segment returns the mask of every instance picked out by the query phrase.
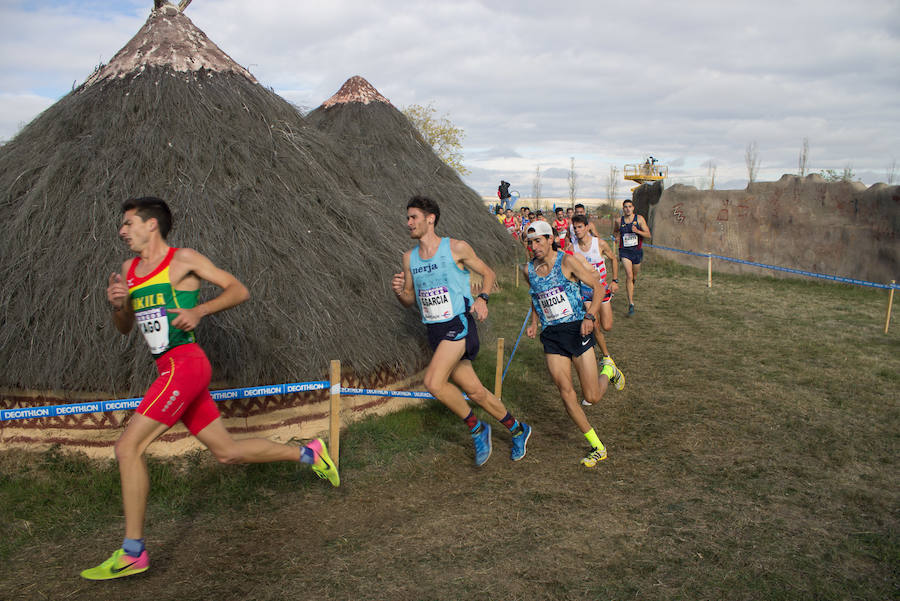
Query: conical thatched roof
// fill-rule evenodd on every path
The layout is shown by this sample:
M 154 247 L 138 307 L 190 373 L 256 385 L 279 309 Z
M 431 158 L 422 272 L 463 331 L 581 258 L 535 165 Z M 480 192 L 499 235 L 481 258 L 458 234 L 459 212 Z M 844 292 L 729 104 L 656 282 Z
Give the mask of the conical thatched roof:
M 352 167 L 355 179 L 363 191 L 374 196 L 388 210 L 404 216 L 407 201 L 412 195 L 423 194 L 437 201 L 442 210 L 437 230 L 438 234 L 463 239 L 471 243 L 480 256 L 490 263 L 513 260 L 516 247 L 506 231 L 486 209 L 480 195 L 463 183 L 458 174 L 438 157 L 413 124 L 367 81 L 358 75 L 347 80 L 338 92 L 307 116 L 308 121 L 334 140 L 342 155 Z
M 128 197 L 154 195 L 167 199 L 176 217 L 169 244 L 195 248 L 246 283 L 253 297 L 247 304 L 204 320 L 197 333 L 214 366 L 214 383 L 238 386 L 322 378 L 330 359 L 339 359 L 361 374 L 387 365 L 408 372 L 421 366 L 423 354 L 419 326 L 396 301 L 389 287 L 390 274 L 400 269 L 400 252 L 410 246 L 403 218 L 357 189 L 348 166 L 319 131 L 309 126 L 292 106 L 259 84 L 171 5 L 152 11 L 144 27 L 110 62 L 34 120 L 0 151 L 0 388 L 139 394 L 153 377 L 149 354 L 139 333 L 123 338 L 112 327 L 105 292 L 107 279 L 131 253 L 117 238 L 121 202 Z

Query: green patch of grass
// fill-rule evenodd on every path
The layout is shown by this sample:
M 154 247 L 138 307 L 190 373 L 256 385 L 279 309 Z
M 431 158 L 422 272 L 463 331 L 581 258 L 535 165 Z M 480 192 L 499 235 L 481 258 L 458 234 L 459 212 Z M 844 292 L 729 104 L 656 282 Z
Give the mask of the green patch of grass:
M 613 301 L 614 325 L 606 340 L 628 380 L 624 392 L 611 391 L 587 414 L 611 455 L 593 471 L 578 466 L 585 442 L 567 415 L 549 377 L 540 343 L 523 336 L 503 385 L 503 403 L 535 428 L 526 459 L 515 464 L 508 460 L 508 432 L 495 427 L 493 457 L 482 469 L 472 466 L 471 443 L 462 421 L 436 401 L 352 424 L 341 434 L 341 488 L 324 487 L 307 469 L 293 465 L 221 466 L 203 451 L 175 459 L 148 461 L 152 481 L 148 525 L 158 539 L 161 559 L 141 586 L 127 589 L 136 598 L 182 598 L 181 565 L 202 554 L 208 571 L 190 576 L 195 598 L 291 598 L 299 591 L 312 598 L 477 599 L 887 599 L 900 590 L 900 498 L 897 491 L 900 355 L 899 333 L 882 334 L 886 296 L 875 290 L 762 276 L 714 274 L 712 288 L 706 288 L 706 271 L 666 262 L 650 251 L 638 281 L 636 316 L 624 317 L 624 291 Z M 116 597 L 123 588 L 77 589 L 74 562 L 63 553 L 41 553 L 44 564 L 32 569 L 33 549 L 61 546 L 72 539 L 109 539 L 122 525 L 116 464 L 52 450 L 46 453 L 0 452 L 0 582 L 0 598 Z M 482 328 L 482 351 L 473 365 L 485 386 L 494 389 L 497 337 L 505 338 L 504 369 L 530 305 L 523 279 L 516 288 L 512 267 L 500 267 L 501 291 L 491 296 L 489 326 Z M 9 566 L 30 566 L 9 578 Z

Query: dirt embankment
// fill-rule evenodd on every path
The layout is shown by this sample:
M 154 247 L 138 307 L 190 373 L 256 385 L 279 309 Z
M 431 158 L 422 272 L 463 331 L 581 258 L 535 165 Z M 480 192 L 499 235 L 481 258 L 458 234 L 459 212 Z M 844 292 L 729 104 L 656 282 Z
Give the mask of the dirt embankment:
M 776 182 L 755 183 L 742 190 L 699 190 L 690 186 L 676 185 L 663 191 L 657 203 L 649 205 L 649 219 L 655 244 L 703 253 L 707 252 L 757 262 L 882 283 L 900 278 L 900 245 L 896 242 L 900 231 L 900 186 L 875 185 L 868 188 L 859 183 L 826 183 L 818 174 L 802 178 L 786 175 Z M 707 259 L 676 253 L 668 253 L 678 262 L 704 267 Z M 715 266 L 718 270 L 740 273 L 756 268 L 718 261 Z

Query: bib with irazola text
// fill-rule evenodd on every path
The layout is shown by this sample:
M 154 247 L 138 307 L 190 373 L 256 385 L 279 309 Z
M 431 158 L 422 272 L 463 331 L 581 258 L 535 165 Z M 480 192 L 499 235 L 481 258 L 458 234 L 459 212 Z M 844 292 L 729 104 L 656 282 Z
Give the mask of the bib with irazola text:
M 573 310 L 565 291 L 561 286 L 556 286 L 542 292 L 538 293 L 538 299 L 541 308 L 547 321 L 552 322 L 566 318 L 573 314 Z
M 638 241 L 638 235 L 634 233 L 623 233 L 622 238 L 623 247 L 632 247 L 637 245 Z
M 428 323 L 445 321 L 453 315 L 453 309 L 449 291 L 446 286 L 437 286 L 437 287 L 419 290 L 419 299 L 424 321 Z

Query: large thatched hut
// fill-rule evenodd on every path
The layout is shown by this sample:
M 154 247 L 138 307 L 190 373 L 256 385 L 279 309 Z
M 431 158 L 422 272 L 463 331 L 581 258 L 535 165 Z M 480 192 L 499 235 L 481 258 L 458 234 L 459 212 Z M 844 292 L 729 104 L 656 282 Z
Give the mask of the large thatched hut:
M 336 93 L 308 115 L 308 120 L 333 140 L 342 155 L 352 168 L 355 179 L 362 190 L 376 198 L 379 204 L 400 215 L 405 214 L 406 203 L 412 195 L 425 194 L 437 201 L 442 210 L 437 234 L 468 240 L 481 257 L 490 262 L 512 262 L 516 248 L 505 229 L 488 213 L 480 196 L 463 182 L 457 173 L 438 157 L 413 124 L 363 77 L 355 76 L 348 79 Z
M 141 394 L 155 375 L 146 345 L 138 334 L 122 338 L 111 325 L 105 283 L 130 252 L 117 238 L 120 202 L 129 197 L 155 194 L 168 200 L 176 218 L 169 244 L 195 248 L 246 283 L 253 297 L 247 304 L 204 320 L 197 333 L 213 364 L 213 387 L 235 387 L 326 378 L 329 359 L 338 359 L 365 384 L 383 385 L 416 372 L 423 365 L 423 344 L 415 318 L 397 303 L 389 287 L 390 275 L 399 269 L 401 252 L 410 246 L 402 215 L 359 190 L 349 166 L 321 132 L 308 124 L 294 107 L 263 86 L 222 51 L 178 9 L 160 1 L 141 29 L 110 61 L 28 125 L 0 151 L 0 408 L 55 403 L 62 399 L 107 399 Z M 246 420 L 239 423 L 249 431 L 266 429 L 250 419 L 254 413 L 279 410 L 278 424 L 290 424 L 302 419 L 282 411 L 301 402 L 293 398 L 225 402 L 223 413 Z M 97 414 L 27 421 L 39 431 L 65 427 L 103 429 L 121 425 L 125 415 Z M 10 422 L 0 423 L 0 441 L 10 440 Z

